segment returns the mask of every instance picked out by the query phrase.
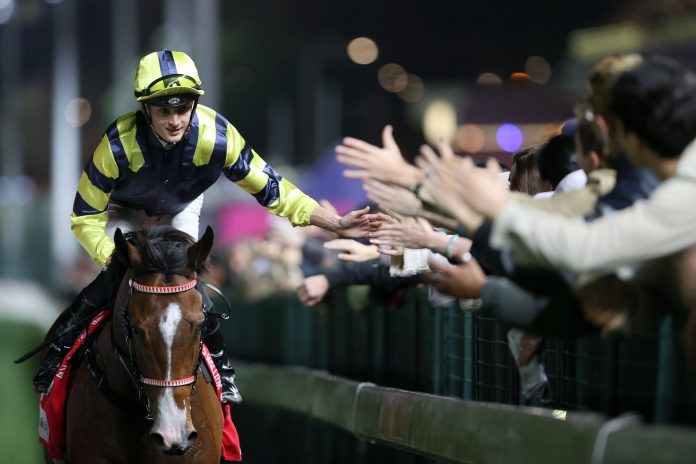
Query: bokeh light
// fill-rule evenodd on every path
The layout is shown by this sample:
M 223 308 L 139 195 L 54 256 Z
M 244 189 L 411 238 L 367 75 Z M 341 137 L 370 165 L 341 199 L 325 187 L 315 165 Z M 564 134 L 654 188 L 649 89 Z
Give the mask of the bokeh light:
M 76 98 L 68 102 L 65 109 L 66 122 L 73 127 L 80 127 L 90 120 L 92 112 L 91 106 L 88 100 L 81 98 Z
M 486 85 L 498 85 L 502 84 L 502 80 L 497 74 L 486 72 L 479 75 L 476 81 L 477 84 Z
M 486 139 L 484 131 L 479 125 L 473 124 L 464 124 L 457 129 L 455 136 L 455 144 L 460 149 L 472 153 L 478 153 L 483 149 L 486 143 Z
M 424 84 L 421 78 L 416 75 L 412 74 L 407 74 L 407 84 L 405 88 L 397 94 L 406 102 L 411 102 L 411 103 L 420 101 L 424 94 Z
M 456 115 L 456 111 L 454 107 L 449 101 L 443 100 L 436 100 L 429 104 L 424 114 L 423 121 L 423 130 L 425 137 L 430 144 L 435 144 L 439 138 L 443 138 L 449 141 L 453 139 L 457 129 Z
M 0 0 L 0 24 L 4 24 L 8 22 L 12 17 L 15 7 L 15 0 Z
M 398 93 L 405 89 L 408 83 L 408 76 L 404 68 L 397 64 L 393 63 L 388 63 L 381 67 L 378 72 L 378 80 L 382 88 L 390 92 Z
M 519 72 L 515 72 L 511 74 L 510 79 L 514 81 L 525 81 L 523 80 L 531 81 L 530 77 L 527 73 Z
M 525 63 L 525 72 L 528 74 L 531 81 L 538 84 L 544 84 L 549 81 L 551 74 L 551 67 L 548 61 L 542 57 L 538 56 L 530 56 Z
M 352 40 L 347 47 L 347 53 L 350 59 L 357 64 L 364 65 L 372 63 L 378 58 L 379 53 L 377 45 L 372 39 L 365 37 L 359 37 Z
M 523 143 L 523 133 L 519 127 L 513 124 L 506 123 L 501 125 L 498 129 L 496 135 L 496 140 L 500 148 L 505 151 L 512 153 L 520 149 Z

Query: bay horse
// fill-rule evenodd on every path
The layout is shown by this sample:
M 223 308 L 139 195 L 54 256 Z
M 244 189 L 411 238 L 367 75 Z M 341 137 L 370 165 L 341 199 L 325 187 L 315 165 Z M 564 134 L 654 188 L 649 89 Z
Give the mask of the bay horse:
M 196 463 L 217 464 L 220 458 L 223 420 L 220 403 L 213 383 L 208 383 L 199 367 L 201 335 L 205 321 L 201 294 L 195 289 L 196 277 L 212 247 L 213 235 L 210 226 L 197 243 L 190 236 L 171 227 L 157 227 L 135 233 L 127 240 L 119 229 L 115 232 L 115 257 L 126 270 L 118 291 L 111 317 L 85 352 L 82 362 L 74 366 L 66 407 L 66 460 L 68 464 Z

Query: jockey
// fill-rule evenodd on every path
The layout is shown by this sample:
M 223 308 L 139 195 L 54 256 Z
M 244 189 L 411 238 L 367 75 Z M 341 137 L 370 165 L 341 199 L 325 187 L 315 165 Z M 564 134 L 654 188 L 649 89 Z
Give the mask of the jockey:
M 115 246 L 112 237 L 116 227 L 132 230 L 160 224 L 172 225 L 197 239 L 204 193 L 222 174 L 255 197 L 258 202 L 271 213 L 288 218 L 294 226 L 315 225 L 347 237 L 366 236 L 370 218 L 366 209 L 352 212 L 340 217 L 322 207 L 279 174 L 258 155 L 231 124 L 220 113 L 197 102 L 204 92 L 194 61 L 184 52 L 162 50 L 143 56 L 136 69 L 134 91 L 140 109 L 120 117 L 108 128 L 81 175 L 70 218 L 72 231 L 94 261 L 105 267 L 93 283 L 84 289 L 62 316 L 55 333 L 67 332 L 51 345 L 33 381 L 34 391 L 46 393 L 60 362 L 81 329 L 79 322 L 102 309 L 114 300 L 122 275 L 115 264 L 109 265 Z M 228 364 L 218 318 L 210 316 L 203 339 L 213 356 L 222 378 L 224 402 L 238 402 L 242 399 L 234 384 L 234 370 Z M 212 306 L 204 290 L 200 287 L 206 311 Z

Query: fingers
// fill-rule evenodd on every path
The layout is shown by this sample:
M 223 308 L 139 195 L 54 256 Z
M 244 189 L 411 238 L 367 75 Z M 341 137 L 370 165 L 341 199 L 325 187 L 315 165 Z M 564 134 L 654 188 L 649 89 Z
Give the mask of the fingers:
M 401 214 L 395 211 L 384 205 L 380 204 L 379 206 L 380 210 L 384 211 L 387 214 L 392 217 L 393 221 L 391 222 L 399 222 L 399 223 L 404 221 L 404 216 Z
M 488 158 L 486 162 L 486 170 L 493 174 L 500 174 L 501 171 L 499 163 L 493 158 Z
M 351 149 L 360 153 L 373 154 L 379 154 L 381 148 L 366 142 L 362 140 L 351 137 L 344 137 L 342 146 L 341 144 L 336 148 L 337 152 L 340 147 L 342 150 L 346 148 Z
M 370 177 L 370 173 L 364 170 L 344 170 L 343 172 L 343 176 L 347 178 L 354 179 L 359 179 L 361 180 L 366 179 Z
M 440 160 L 438 156 L 432 148 L 428 145 L 422 145 L 420 148 L 420 152 L 423 157 L 428 163 L 432 169 L 436 169 L 441 164 Z
M 382 193 L 389 194 L 393 193 L 396 189 L 396 188 L 374 179 L 369 179 L 365 181 L 363 186 L 366 191 L 371 192 L 378 192 Z
M 358 225 L 359 224 L 368 224 L 370 219 L 366 216 L 369 211 L 369 205 L 359 210 L 355 210 L 348 213 L 344 216 L 350 224 Z
M 303 282 L 297 289 L 298 300 L 304 305 L 309 305 L 308 302 L 310 301 L 310 297 L 305 283 Z
M 464 157 L 461 162 L 460 167 L 461 172 L 463 172 L 467 173 L 472 171 L 475 169 L 477 169 L 473 161 L 470 157 Z
M 389 199 L 388 195 L 386 195 L 380 192 L 370 191 L 366 189 L 368 199 L 378 204 L 387 203 L 389 203 Z
M 374 239 L 370 239 L 370 243 L 374 245 L 380 246 L 399 247 L 403 246 L 403 243 L 399 240 L 395 238 L 391 237 L 385 237 L 387 238 Z
M 344 261 L 353 262 L 361 262 L 362 260 L 361 258 L 356 255 L 348 253 L 338 253 L 338 258 Z
M 399 235 L 402 231 L 404 227 L 402 224 L 384 223 L 379 225 L 378 231 L 375 232 L 375 237 L 382 235 Z
M 392 217 L 387 214 L 379 212 L 368 215 L 369 216 L 371 221 L 383 223 L 388 224 L 396 224 L 396 221 Z
M 429 259 L 428 262 L 429 267 L 434 271 L 443 274 L 447 274 L 453 267 L 453 265 L 446 263 L 439 262 L 431 259 Z
M 422 172 L 427 173 L 435 169 L 433 167 L 426 157 L 420 155 L 415 158 L 414 163 L 420 168 Z
M 382 137 L 383 147 L 394 150 L 400 150 L 393 136 L 393 127 L 390 125 L 386 125 L 383 129 L 382 133 Z
M 336 239 L 325 242 L 323 245 L 323 247 L 329 250 L 340 251 L 348 251 L 352 250 L 352 246 L 354 241 L 350 239 Z
M 449 160 L 454 159 L 455 155 L 450 144 L 443 138 L 438 138 L 438 145 L 440 153 L 443 160 Z
M 380 246 L 378 249 L 379 253 L 388 256 L 402 256 L 404 251 L 402 247 L 394 246 L 388 248 L 384 246 Z
M 349 165 L 353 167 L 363 168 L 368 168 L 372 163 L 370 159 L 366 156 L 354 150 L 350 149 L 342 150 L 339 153 L 339 149 L 337 146 L 337 154 L 336 158 L 339 163 Z

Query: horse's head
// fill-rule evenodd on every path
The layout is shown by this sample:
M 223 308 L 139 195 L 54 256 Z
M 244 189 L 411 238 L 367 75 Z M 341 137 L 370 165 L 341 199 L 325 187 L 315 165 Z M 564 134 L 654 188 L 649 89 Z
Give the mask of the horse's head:
M 141 393 L 151 409 L 153 421 L 150 436 L 166 454 L 182 454 L 192 446 L 198 436 L 191 419 L 191 396 L 198 366 L 201 334 L 205 320 L 201 295 L 195 288 L 197 271 L 201 268 L 212 246 L 213 234 L 209 226 L 200 241 L 195 242 L 187 235 L 171 227 L 160 227 L 134 233 L 128 241 L 118 229 L 115 235 L 115 258 L 130 269 L 122 287 L 124 294 L 127 286 L 128 301 L 121 306 L 123 312 L 115 316 L 115 321 L 121 319 L 131 363 L 131 372 L 137 376 Z

